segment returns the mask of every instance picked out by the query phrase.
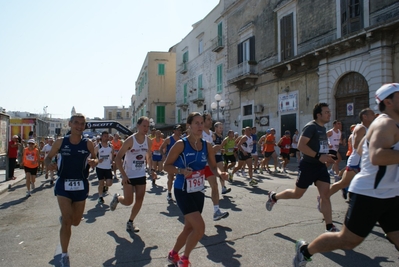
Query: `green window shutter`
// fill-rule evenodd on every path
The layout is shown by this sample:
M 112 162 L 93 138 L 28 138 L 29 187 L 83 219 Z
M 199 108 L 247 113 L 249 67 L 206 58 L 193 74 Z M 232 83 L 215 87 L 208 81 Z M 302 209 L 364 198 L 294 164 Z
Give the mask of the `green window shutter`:
M 253 125 L 253 120 L 251 119 L 245 119 L 247 120 L 243 120 L 242 124 L 242 128 L 248 127 L 252 127 Z
M 177 116 L 177 122 L 178 124 L 181 123 L 181 111 L 179 108 Z
M 218 25 L 218 45 L 221 46 L 223 45 L 223 30 L 222 23 L 221 21 Z
M 202 81 L 202 74 L 198 76 L 198 89 L 197 87 L 198 93 L 198 98 L 203 98 L 203 93 L 202 95 L 203 90 L 200 89 L 203 88 Z
M 158 64 L 158 75 L 162 76 L 165 75 L 165 64 Z
M 183 62 L 188 62 L 188 51 L 186 51 L 183 55 Z
M 165 106 L 157 106 L 156 123 L 159 124 L 159 123 L 164 124 L 165 122 Z
M 184 94 L 183 103 L 186 104 L 187 102 L 187 84 L 188 83 L 184 84 Z
M 223 89 L 223 71 L 222 66 L 223 68 L 222 64 L 221 64 L 217 66 L 217 93 L 222 93 Z

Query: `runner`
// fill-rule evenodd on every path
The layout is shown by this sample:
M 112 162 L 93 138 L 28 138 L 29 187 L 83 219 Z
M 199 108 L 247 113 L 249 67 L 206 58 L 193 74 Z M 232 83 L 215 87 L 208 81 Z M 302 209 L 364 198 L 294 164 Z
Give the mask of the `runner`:
M 164 140 L 161 136 L 161 132 L 160 130 L 156 130 L 155 136 L 156 137 L 152 139 L 151 154 L 152 152 L 152 171 L 155 172 L 160 175 L 164 175 L 163 168 L 163 152 L 160 148 Z M 152 184 L 155 185 L 156 183 L 156 176 L 152 176 Z
M 336 180 L 340 179 L 337 177 L 339 173 L 339 163 L 342 159 L 342 158 L 338 150 L 339 150 L 339 145 L 342 143 L 341 138 L 342 132 L 341 134 L 342 126 L 342 125 L 340 121 L 336 120 L 333 123 L 333 128 L 328 131 L 327 130 L 327 135 L 330 149 L 329 154 L 333 154 L 335 156 L 334 159 L 335 161 L 329 173 L 334 176 Z
M 40 170 L 40 174 L 41 176 L 44 172 L 44 159 L 45 155 L 43 151 L 42 153 L 42 149 L 44 148 L 45 144 L 42 140 L 41 142 L 40 140 L 38 149 L 39 151 L 39 156 L 40 156 L 39 160 L 38 173 Z
M 332 185 L 330 189 L 330 196 L 331 196 L 341 189 L 348 187 L 353 178 L 360 170 L 360 164 L 361 156 L 357 153 L 357 149 L 360 142 L 367 132 L 367 130 L 375 118 L 375 113 L 371 109 L 367 108 L 362 110 L 359 114 L 359 116 L 361 123 L 356 125 L 353 131 L 351 143 L 352 143 L 352 152 L 348 159 L 347 165 L 342 177 L 342 179 Z M 346 194 L 345 190 L 343 194 L 344 200 L 346 195 Z
M 215 153 L 215 157 L 217 165 L 218 168 L 223 169 L 224 169 L 223 148 L 221 145 L 223 141 L 223 135 L 222 137 L 223 129 L 223 124 L 220 122 L 216 122 L 214 125 L 215 132 L 213 134 L 213 140 L 214 146 L 213 146 Z M 225 186 L 225 182 L 223 179 L 219 179 L 222 186 L 222 194 L 226 194 L 230 192 L 232 188 L 228 188 Z
M 45 165 L 48 170 L 57 170 L 56 164 L 51 160 L 57 153 L 61 153 L 58 165 L 58 178 L 55 185 L 55 194 L 57 198 L 61 213 L 61 219 L 60 240 L 62 251 L 61 260 L 60 262 L 62 267 L 70 267 L 70 262 L 68 252 L 68 248 L 71 235 L 71 226 L 79 226 L 84 211 L 86 199 L 88 197 L 89 185 L 87 178 L 88 172 L 87 164 L 91 167 L 95 167 L 98 162 L 92 142 L 86 138 L 81 137 L 85 128 L 86 120 L 82 114 L 77 113 L 70 118 L 69 125 L 71 133 L 68 135 L 55 141 L 50 151 L 45 159 Z M 90 154 L 92 159 L 87 159 Z
M 166 138 L 161 146 L 160 150 L 163 151 L 166 149 L 165 157 L 166 155 L 166 158 L 170 150 L 173 146 L 181 137 L 181 136 L 183 129 L 181 125 L 175 125 L 173 128 L 173 133 L 170 137 Z M 173 201 L 172 194 L 171 192 L 174 179 L 174 174 L 173 172 L 167 174 L 168 181 L 167 184 L 167 188 L 168 192 L 167 197 L 167 201 Z
M 294 135 L 292 136 L 291 153 L 293 154 L 291 155 L 296 157 L 298 164 L 300 160 L 300 152 L 297 147 L 299 138 L 299 133 L 297 129 L 296 128 Z
M 44 158 L 46 158 L 51 150 L 53 145 L 54 140 L 52 139 L 54 138 L 50 137 L 47 140 L 47 144 L 45 145 L 41 151 L 44 153 Z M 45 179 L 49 179 L 48 178 L 50 172 L 50 185 L 53 185 L 55 180 L 54 177 L 54 170 L 48 170 L 46 167 L 45 175 Z
M 205 175 L 206 179 L 210 185 L 211 189 L 211 196 L 214 207 L 213 220 L 216 221 L 228 216 L 229 212 L 221 211 L 219 207 L 219 192 L 218 185 L 216 177 L 209 167 L 208 164 L 205 168 Z M 206 141 L 210 143 L 212 145 L 214 145 L 213 140 L 213 134 L 211 130 L 210 129 L 212 126 L 212 119 L 210 114 L 203 114 L 203 129 L 202 138 Z
M 271 211 L 277 200 L 284 199 L 300 199 L 307 190 L 310 185 L 315 184 L 319 192 L 321 200 L 320 211 L 322 212 L 326 225 L 326 231 L 335 232 L 339 230 L 332 224 L 332 215 L 329 191 L 330 187 L 330 179 L 325 162 L 333 163 L 332 155 L 328 154 L 328 141 L 326 131 L 324 125 L 330 121 L 331 114 L 327 103 L 317 103 L 313 110 L 313 116 L 314 120 L 305 125 L 298 143 L 298 148 L 304 155 L 299 165 L 299 176 L 297 180 L 295 189 L 288 189 L 282 192 L 278 193 L 270 190 L 269 199 L 266 204 L 267 210 Z
M 134 202 L 129 219 L 126 226 L 127 231 L 139 232 L 139 228 L 134 224 L 134 220 L 141 209 L 145 193 L 146 185 L 146 178 L 145 161 L 146 155 L 150 157 L 150 148 L 152 144 L 151 140 L 147 135 L 149 127 L 149 117 L 140 117 L 137 122 L 137 126 L 138 132 L 128 137 L 117 154 L 115 160 L 116 165 L 122 176 L 122 182 L 124 195 L 115 194 L 110 204 L 111 211 L 115 210 L 118 203 L 128 206 Z M 122 165 L 122 157 L 125 156 L 125 158 Z
M 40 154 L 39 156 L 39 151 L 35 146 L 35 140 L 33 139 L 29 139 L 28 142 L 28 147 L 25 148 L 23 152 L 23 164 L 25 172 L 26 178 L 26 184 L 27 190 L 26 197 L 30 197 L 31 196 L 31 192 L 30 188 L 35 189 L 35 181 L 39 164 Z
M 259 165 L 258 164 L 258 160 L 257 143 L 257 129 L 256 127 L 252 127 L 251 131 L 251 135 L 253 142 L 253 147 L 251 153 L 251 154 L 253 161 L 253 167 L 254 173 L 258 173 L 257 168 L 258 170 Z
M 274 128 L 270 128 L 270 133 L 263 136 L 261 138 L 258 143 L 264 143 L 264 160 L 263 166 L 267 166 L 266 167 L 269 173 L 277 174 L 279 171 L 278 172 L 277 167 L 278 161 L 277 154 L 275 151 L 276 142 L 275 138 L 275 134 L 276 132 Z M 269 168 L 269 162 L 270 158 L 272 158 L 274 163 L 274 172 L 271 172 Z
M 117 170 L 117 165 L 115 164 L 116 156 L 118 152 L 121 148 L 123 144 L 122 140 L 120 140 L 120 137 L 118 133 L 115 133 L 113 138 L 111 142 L 111 144 L 114 150 L 113 161 L 114 161 L 113 165 L 114 179 L 117 180 L 118 180 L 116 172 Z
M 96 171 L 97 177 L 99 181 L 98 186 L 98 196 L 99 194 L 98 203 L 100 204 L 104 204 L 104 195 L 105 197 L 104 189 L 105 186 L 109 187 L 113 185 L 112 178 L 112 158 L 114 154 L 113 147 L 108 143 L 109 138 L 109 134 L 106 130 L 101 133 L 100 139 L 98 144 L 95 148 L 95 152 L 98 158 L 98 164 L 96 167 Z
M 232 168 L 234 168 L 236 164 L 236 158 L 234 154 L 235 145 L 234 132 L 231 130 L 228 131 L 228 136 L 224 139 L 221 145 L 224 151 L 224 156 L 223 154 L 224 162 L 224 171 L 227 172 Z M 229 182 L 233 183 L 233 178 L 229 175 Z
M 212 145 L 201 138 L 203 134 L 204 120 L 200 113 L 190 113 L 187 119 L 187 124 L 191 129 L 190 134 L 181 140 L 177 141 L 170 151 L 165 162 L 165 169 L 168 173 L 172 173 L 176 174 L 176 180 L 174 184 L 174 191 L 177 203 L 184 216 L 184 227 L 182 231 L 179 235 L 172 250 L 168 253 L 168 261 L 178 267 L 190 267 L 189 258 L 190 254 L 204 234 L 205 230 L 205 224 L 201 215 L 204 204 L 204 195 L 201 191 L 204 187 L 206 167 L 210 168 L 211 172 L 216 174 L 223 179 L 227 179 L 227 174 L 218 168 L 215 159 L 215 154 L 213 150 Z M 183 255 L 180 258 L 178 252 L 185 246 Z
M 353 178 L 349 188 L 350 201 L 343 228 L 340 233 L 326 233 L 321 235 L 309 244 L 302 240 L 296 242 L 296 255 L 293 260 L 293 266 L 306 266 L 307 262 L 311 260 L 311 256 L 317 253 L 327 252 L 339 249 L 353 249 L 364 241 L 377 222 L 397 249 L 399 248 L 399 185 L 398 181 L 399 147 L 399 83 L 384 85 L 377 90 L 375 96 L 379 109 L 382 113 L 370 126 L 362 144 L 358 145 L 362 150 L 361 164 L 363 169 Z
M 252 162 L 252 158 L 251 153 L 253 145 L 253 139 L 252 141 L 251 131 L 252 131 L 250 127 L 246 127 L 245 130 L 245 135 L 241 138 L 239 143 L 238 144 L 239 162 L 238 164 L 229 175 L 229 179 L 233 179 L 233 175 L 244 166 L 245 166 L 246 163 L 248 167 L 249 178 L 250 178 L 249 184 L 250 186 L 254 186 L 258 184 L 258 183 L 254 178 L 253 180 Z
M 285 135 L 279 140 L 278 145 L 280 148 L 280 156 L 282 157 L 283 161 L 283 163 L 282 168 L 284 173 L 287 173 L 286 168 L 290 160 L 290 155 L 291 141 L 290 132 L 291 131 L 287 130 L 285 131 Z

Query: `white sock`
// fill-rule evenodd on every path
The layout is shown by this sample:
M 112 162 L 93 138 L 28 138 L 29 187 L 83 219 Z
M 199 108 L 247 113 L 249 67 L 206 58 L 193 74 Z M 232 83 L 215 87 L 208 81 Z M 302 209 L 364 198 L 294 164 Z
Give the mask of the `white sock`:
M 214 205 L 214 212 L 218 211 L 219 209 L 219 205 Z
M 68 255 L 68 253 L 62 253 L 61 257 L 69 256 Z

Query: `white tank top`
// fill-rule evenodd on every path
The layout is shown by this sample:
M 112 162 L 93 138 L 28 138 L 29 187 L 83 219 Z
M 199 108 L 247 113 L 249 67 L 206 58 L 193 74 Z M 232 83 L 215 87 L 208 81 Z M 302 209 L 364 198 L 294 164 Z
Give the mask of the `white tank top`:
M 332 135 L 328 138 L 329 142 L 332 146 L 332 150 L 338 151 L 339 147 L 339 145 L 341 137 L 341 133 L 339 129 L 338 128 L 338 133 L 336 133 L 333 129 L 332 131 Z
M 252 151 L 253 145 L 253 141 L 252 136 L 245 136 L 247 135 L 243 136 L 248 138 L 247 139 L 241 146 L 244 151 L 248 153 L 251 153 Z
M 202 134 L 202 138 L 206 141 L 212 144 L 213 145 L 214 145 L 213 138 L 213 133 L 210 129 L 209 134 L 207 134 L 204 130 Z
M 394 196 L 399 196 L 399 181 L 398 164 L 391 165 L 385 166 L 378 166 L 371 164 L 369 156 L 369 141 L 366 139 L 362 147 L 363 151 L 361 161 L 361 171 L 355 176 L 350 184 L 349 190 L 350 192 L 363 195 L 382 199 L 396 197 Z M 399 150 L 399 141 L 391 148 L 395 150 Z M 385 115 L 381 114 L 376 120 Z
M 361 156 L 357 153 L 357 149 L 354 148 L 354 143 L 355 141 L 353 133 L 351 138 L 352 148 L 352 152 L 347 161 L 347 166 L 356 166 L 360 164 Z M 360 125 L 360 126 L 365 128 L 367 133 L 368 128 L 361 124 L 357 124 L 356 128 L 357 127 Z
M 146 175 L 145 169 L 146 165 L 145 163 L 146 157 L 147 152 L 149 148 L 148 147 L 147 136 L 145 136 L 145 141 L 141 144 L 138 143 L 135 137 L 136 133 L 132 136 L 133 140 L 133 146 L 130 150 L 126 152 L 123 166 L 128 178 L 138 178 L 145 177 Z
M 112 149 L 107 143 L 107 147 L 102 146 L 102 145 L 100 142 L 98 146 L 98 160 L 103 159 L 103 161 L 98 163 L 97 168 L 104 169 L 111 169 L 112 167 Z

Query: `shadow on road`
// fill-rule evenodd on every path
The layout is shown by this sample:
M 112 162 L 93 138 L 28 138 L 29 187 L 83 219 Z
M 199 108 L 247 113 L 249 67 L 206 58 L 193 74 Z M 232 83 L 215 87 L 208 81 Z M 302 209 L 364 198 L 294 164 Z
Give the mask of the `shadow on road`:
M 226 232 L 231 232 L 232 230 L 231 228 L 219 225 L 215 225 L 217 230 L 217 234 L 210 236 L 204 235 L 200 242 L 206 248 L 208 253 L 207 257 L 211 262 L 219 263 L 223 266 L 236 267 L 243 266 L 238 259 L 243 256 L 240 254 L 236 254 L 236 250 L 232 247 L 235 243 L 230 241 L 226 241 L 227 236 Z
M 132 241 L 119 237 L 114 231 L 110 231 L 106 233 L 113 238 L 117 244 L 115 251 L 115 256 L 107 260 L 103 264 L 103 266 L 136 266 L 138 267 L 145 266 L 151 263 L 151 251 L 158 248 L 158 246 L 149 247 L 145 247 L 145 244 L 139 235 L 133 233 L 129 233 L 132 238 Z

